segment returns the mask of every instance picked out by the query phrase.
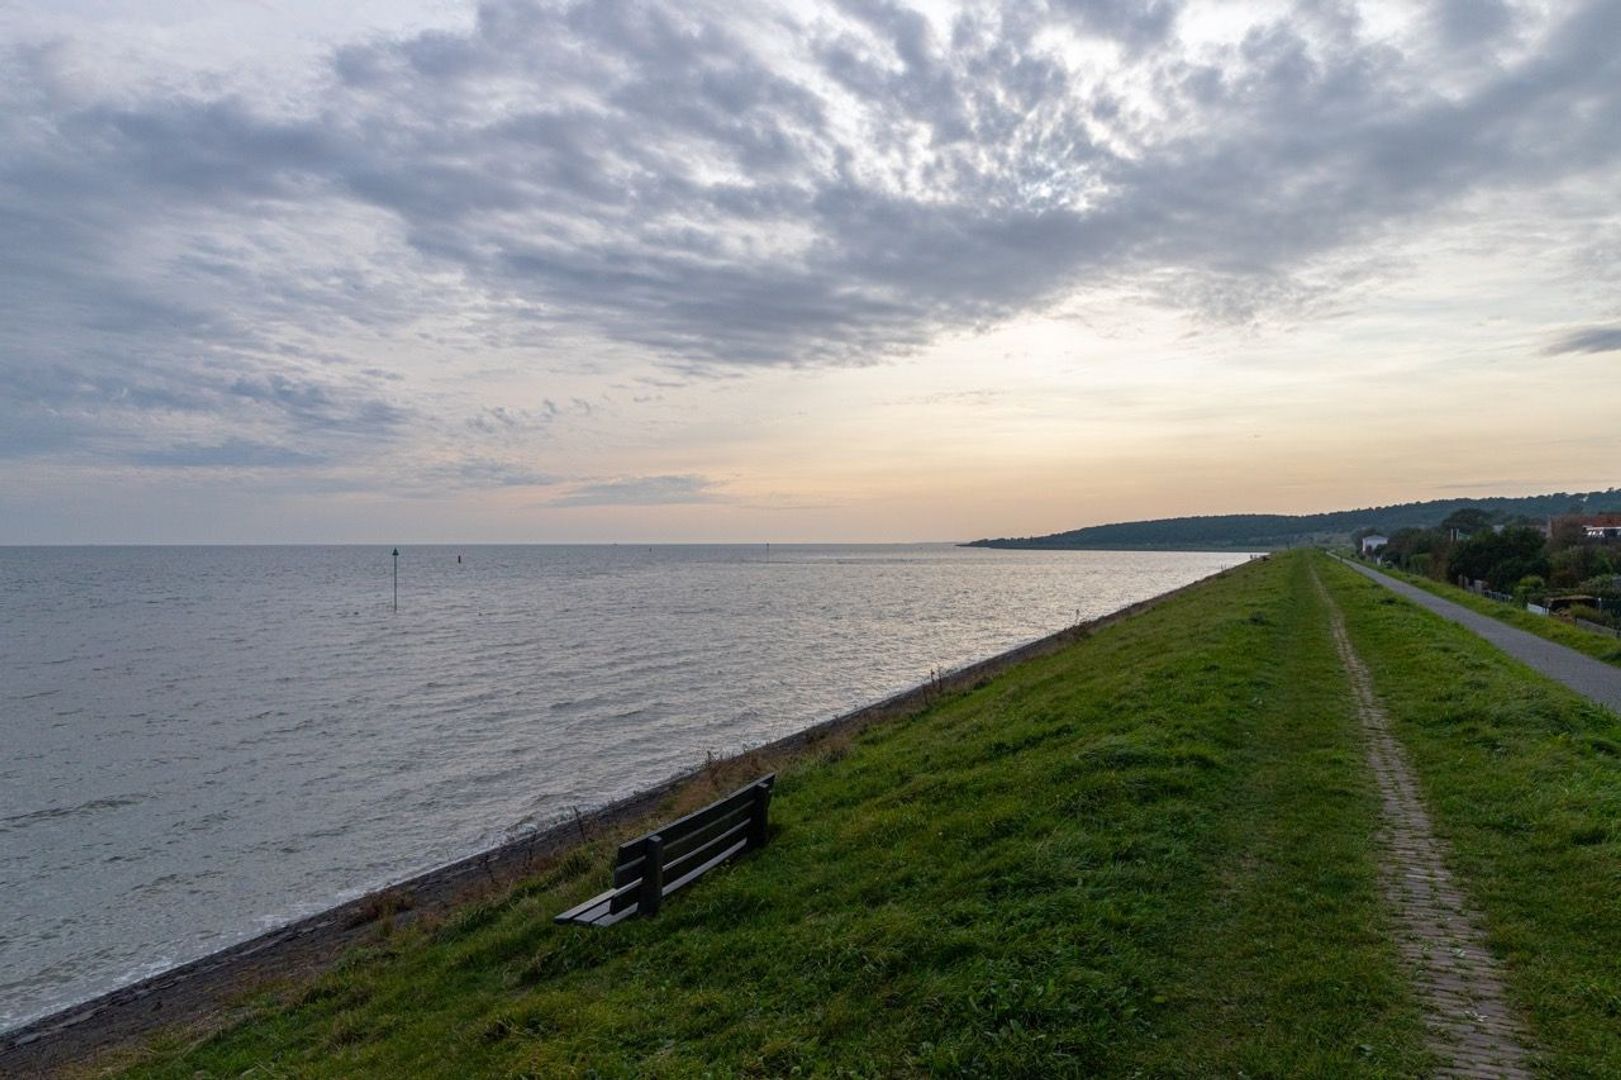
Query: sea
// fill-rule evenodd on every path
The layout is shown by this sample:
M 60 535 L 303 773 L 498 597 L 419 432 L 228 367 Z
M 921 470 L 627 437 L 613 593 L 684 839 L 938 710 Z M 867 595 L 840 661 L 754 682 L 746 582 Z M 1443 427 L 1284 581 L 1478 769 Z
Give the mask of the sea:
M 755 746 L 922 682 L 932 676 L 1209 575 L 1246 558 L 1242 553 L 1019 551 L 926 545 L 0 547 L 0 1031 L 660 781 L 705 759 Z

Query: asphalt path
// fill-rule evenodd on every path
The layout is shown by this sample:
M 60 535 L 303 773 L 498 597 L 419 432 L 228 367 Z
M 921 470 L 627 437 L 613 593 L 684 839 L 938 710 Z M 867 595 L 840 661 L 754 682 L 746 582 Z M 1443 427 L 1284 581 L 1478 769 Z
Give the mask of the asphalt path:
M 1544 675 L 1557 681 L 1595 702 L 1621 715 L 1621 668 L 1597 660 L 1564 646 L 1519 629 L 1354 562 L 1341 559 L 1345 565 L 1384 586 L 1401 596 L 1469 629 L 1511 656 Z

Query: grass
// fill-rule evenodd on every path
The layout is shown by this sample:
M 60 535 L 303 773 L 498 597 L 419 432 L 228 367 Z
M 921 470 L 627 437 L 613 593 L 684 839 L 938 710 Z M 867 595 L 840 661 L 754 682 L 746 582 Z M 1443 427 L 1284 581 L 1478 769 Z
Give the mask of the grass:
M 1413 1075 L 1426 1069 L 1422 1025 L 1381 908 L 1371 841 L 1377 809 L 1346 690 L 1304 553 L 1254 563 L 1074 646 L 874 730 L 834 753 L 784 767 L 773 803 L 773 843 L 674 898 L 661 916 L 600 930 L 553 926 L 550 916 L 604 886 L 606 845 L 583 849 L 531 882 L 436 925 L 403 928 L 354 953 L 311 985 L 265 995 L 232 1027 L 201 1037 L 173 1033 L 116 1063 L 127 1076 L 704 1076 Z M 1608 853 L 1607 840 L 1573 849 L 1588 860 Z M 1573 810 L 1565 832 L 1596 827 Z
M 1504 959 L 1509 991 L 1531 1020 L 1542 1073 L 1560 1077 L 1621 1076 L 1621 759 L 1621 719 L 1521 666 L 1471 633 L 1324 559 L 1320 570 L 1344 610 L 1350 633 L 1417 771 L 1436 827 L 1452 844 L 1454 868 L 1468 895 L 1487 920 L 1491 949 Z
M 1390 567 L 1379 567 L 1378 571 L 1472 610 L 1608 663 L 1621 666 L 1621 639 L 1584 629 L 1562 619 L 1534 614 L 1517 605 L 1480 596 L 1460 587 Z

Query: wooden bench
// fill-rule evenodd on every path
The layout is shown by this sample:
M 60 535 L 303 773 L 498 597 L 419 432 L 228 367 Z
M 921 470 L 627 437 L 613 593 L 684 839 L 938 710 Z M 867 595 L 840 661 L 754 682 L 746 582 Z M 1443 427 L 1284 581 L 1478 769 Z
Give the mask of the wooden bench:
M 655 915 L 665 898 L 729 859 L 764 845 L 767 838 L 767 817 L 775 773 L 765 776 L 714 803 L 619 847 L 610 890 L 556 916 L 554 922 L 607 926 L 633 915 Z

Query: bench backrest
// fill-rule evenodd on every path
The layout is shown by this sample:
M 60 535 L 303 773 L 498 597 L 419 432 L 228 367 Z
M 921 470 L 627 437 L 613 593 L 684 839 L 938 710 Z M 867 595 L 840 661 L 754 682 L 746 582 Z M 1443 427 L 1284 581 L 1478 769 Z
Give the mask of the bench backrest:
M 638 914 L 656 914 L 663 898 L 725 860 L 766 843 L 766 824 L 771 792 L 776 778 L 774 772 L 757 780 L 718 801 L 620 846 L 613 874 L 613 894 L 608 911 L 613 915 L 639 904 Z

